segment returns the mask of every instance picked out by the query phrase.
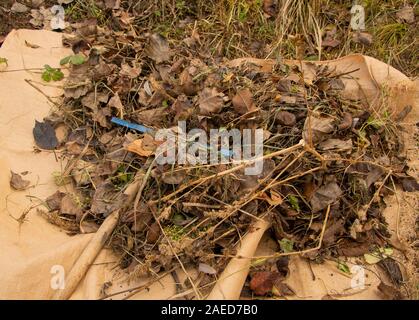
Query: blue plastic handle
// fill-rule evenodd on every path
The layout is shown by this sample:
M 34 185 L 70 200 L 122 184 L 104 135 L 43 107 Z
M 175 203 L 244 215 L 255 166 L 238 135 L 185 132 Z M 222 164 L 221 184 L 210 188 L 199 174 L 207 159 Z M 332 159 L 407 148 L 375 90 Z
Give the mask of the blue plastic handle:
M 142 125 L 132 123 L 119 118 L 113 117 L 111 120 L 112 123 L 122 126 L 144 133 L 152 132 L 153 130 Z

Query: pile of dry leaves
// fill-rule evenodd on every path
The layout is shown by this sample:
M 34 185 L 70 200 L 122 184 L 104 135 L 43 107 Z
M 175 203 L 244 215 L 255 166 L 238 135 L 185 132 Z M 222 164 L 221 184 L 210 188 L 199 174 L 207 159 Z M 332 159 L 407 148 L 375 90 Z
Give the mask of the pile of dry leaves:
M 121 266 L 134 275 L 154 275 L 161 271 L 172 270 L 180 265 L 198 267 L 202 274 L 200 286 L 212 282 L 233 255 L 243 235 L 252 230 L 253 222 L 262 218 L 272 221 L 271 234 L 278 244 L 278 253 L 286 254 L 305 250 L 307 258 L 319 262 L 328 257 L 370 255 L 388 247 L 388 234 L 382 214 L 384 207 L 383 196 L 393 192 L 395 185 L 400 184 L 407 190 L 418 190 L 417 182 L 406 174 L 406 160 L 403 156 L 403 145 L 399 138 L 397 120 L 387 111 L 369 111 L 359 102 L 342 99 L 340 92 L 344 87 L 341 77 L 328 67 L 311 66 L 312 77 L 304 76 L 299 65 L 289 66 L 278 60 L 270 72 L 250 62 L 232 63 L 216 60 L 201 47 L 198 33 L 187 39 L 175 49 L 168 40 L 158 34 L 136 35 L 121 21 L 121 31 L 115 32 L 97 26 L 94 21 L 79 24 L 74 35 L 64 35 L 64 44 L 72 47 L 74 54 L 61 62 L 69 66 L 70 72 L 65 83 L 65 98 L 57 110 L 34 128 L 35 141 L 40 149 L 59 149 L 63 159 L 69 159 L 66 168 L 55 176 L 58 185 L 66 185 L 69 192 L 57 192 L 45 200 L 49 211 L 43 215 L 72 234 L 94 232 L 109 214 L 118 210 L 121 218 L 108 244 L 121 255 Z M 156 148 L 162 143 L 155 138 L 155 131 L 164 128 L 176 128 L 180 120 L 186 121 L 188 129 L 264 129 L 264 171 L 256 176 L 244 175 L 245 164 L 226 163 L 215 165 L 159 165 L 154 161 Z M 274 256 L 257 267 L 250 286 L 256 296 L 270 294 L 274 283 L 288 275 L 288 258 L 281 256 Z M 152 129 L 143 133 L 112 123 L 113 116 Z M 278 284 L 274 293 L 290 294 L 290 289 Z M 15 177 L 14 181 L 20 186 L 22 181 Z

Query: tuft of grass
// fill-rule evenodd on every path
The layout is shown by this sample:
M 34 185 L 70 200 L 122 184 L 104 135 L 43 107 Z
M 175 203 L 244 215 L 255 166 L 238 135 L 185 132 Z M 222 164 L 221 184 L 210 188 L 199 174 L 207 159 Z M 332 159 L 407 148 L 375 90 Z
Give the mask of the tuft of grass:
M 388 46 L 393 47 L 400 45 L 404 39 L 407 33 L 408 28 L 405 24 L 399 23 L 391 23 L 393 24 L 389 24 L 379 27 L 379 28 L 376 34 L 377 36 L 377 41 Z
M 71 19 L 75 21 L 81 21 L 87 18 L 96 18 L 99 24 L 105 24 L 107 20 L 107 17 L 104 11 L 96 4 L 94 0 L 76 0 L 68 5 L 65 9 L 65 15 Z

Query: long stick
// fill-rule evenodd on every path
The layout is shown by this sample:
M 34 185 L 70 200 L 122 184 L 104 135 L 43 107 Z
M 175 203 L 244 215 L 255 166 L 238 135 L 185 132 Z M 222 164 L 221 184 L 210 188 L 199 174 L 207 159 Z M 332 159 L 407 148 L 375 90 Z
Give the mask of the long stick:
M 254 227 L 257 230 L 248 234 L 243 238 L 240 247 L 235 258 L 230 261 L 207 298 L 207 300 L 235 300 L 239 299 L 241 292 L 250 268 L 252 258 L 241 258 L 244 256 L 253 257 L 261 238 L 265 232 L 270 226 L 269 222 L 263 220 L 256 223 Z
M 70 271 L 66 280 L 64 289 L 56 292 L 53 297 L 54 300 L 68 300 L 80 282 L 83 278 L 92 264 L 117 225 L 120 214 L 120 210 L 126 209 L 132 202 L 140 187 L 144 179 L 144 172 L 139 171 L 136 176 L 134 181 L 127 188 L 124 193 L 128 196 L 125 203 L 124 207 L 111 213 L 105 220 L 86 247 Z
M 72 268 L 66 280 L 64 289 L 56 292 L 53 297 L 53 300 L 68 300 L 75 290 L 96 258 L 116 226 L 119 218 L 119 210 L 113 212 L 107 217 L 86 247 Z

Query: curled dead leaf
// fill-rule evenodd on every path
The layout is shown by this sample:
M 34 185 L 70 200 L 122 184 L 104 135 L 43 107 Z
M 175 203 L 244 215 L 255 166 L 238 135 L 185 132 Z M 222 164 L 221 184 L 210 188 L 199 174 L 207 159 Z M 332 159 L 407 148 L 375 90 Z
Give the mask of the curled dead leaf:
M 39 122 L 35 120 L 35 126 L 33 130 L 33 134 L 35 141 L 36 144 L 39 148 L 47 150 L 51 150 L 55 149 L 58 145 L 58 140 L 56 136 L 55 130 L 50 123 L 46 122 Z
M 277 113 L 276 118 L 278 122 L 282 125 L 287 126 L 294 126 L 296 123 L 296 119 L 295 115 L 289 112 L 285 111 L 281 111 Z
M 306 142 L 310 142 L 310 136 L 313 143 L 317 143 L 324 139 L 326 136 L 334 131 L 334 120 L 331 118 L 307 117 L 304 126 L 303 134 L 303 138 Z
M 251 91 L 247 88 L 238 91 L 236 95 L 233 97 L 232 102 L 234 108 L 236 112 L 242 115 L 253 111 L 256 110 L 256 106 Z
M 342 195 L 342 191 L 338 184 L 334 182 L 328 184 L 319 188 L 314 194 L 310 202 L 312 209 L 313 213 L 315 213 L 326 208 L 329 205 L 335 202 Z
M 171 56 L 171 51 L 167 40 L 162 35 L 158 34 L 155 33 L 150 36 L 150 40 L 148 45 L 146 49 L 146 54 L 157 63 L 160 63 L 169 60 Z
M 257 272 L 252 275 L 250 283 L 250 289 L 257 295 L 262 296 L 266 295 L 272 291 L 275 281 L 280 277 L 279 273 L 275 272 L 261 271 L 262 272 Z
M 81 217 L 82 213 L 83 213 L 82 209 L 80 205 L 76 200 L 76 195 L 66 194 L 61 200 L 60 213 L 63 214 L 76 216 L 77 218 Z
M 58 191 L 56 191 L 53 195 L 49 196 L 46 200 L 46 203 L 48 207 L 50 210 L 51 211 L 59 210 L 61 206 L 61 202 L 63 198 L 66 194 L 62 192 Z
M 138 139 L 129 144 L 126 148 L 126 150 L 137 154 L 143 157 L 147 157 L 151 156 L 154 152 L 156 147 L 151 146 L 151 149 L 149 144 L 147 147 L 144 142 L 146 138 L 141 138 L 143 139 Z
M 30 184 L 30 181 L 26 180 L 23 179 L 20 174 L 14 173 L 12 170 L 11 173 L 10 185 L 14 190 L 18 190 L 20 191 L 24 190 L 28 188 Z
M 198 104 L 199 104 L 200 113 L 203 115 L 210 115 L 214 113 L 219 113 L 222 109 L 224 105 L 223 101 L 223 97 L 224 95 L 222 93 L 218 92 L 216 88 L 204 88 L 199 94 Z

